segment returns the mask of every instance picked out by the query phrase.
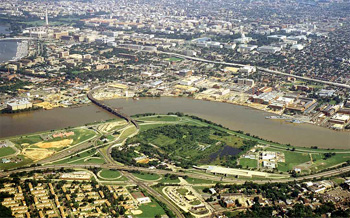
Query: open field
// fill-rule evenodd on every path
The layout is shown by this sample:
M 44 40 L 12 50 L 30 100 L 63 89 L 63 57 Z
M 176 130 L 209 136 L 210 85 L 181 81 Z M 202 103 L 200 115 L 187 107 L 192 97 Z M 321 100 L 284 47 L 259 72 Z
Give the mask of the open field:
M 191 184 L 212 184 L 214 185 L 218 182 L 214 181 L 201 179 L 186 177 L 188 178 L 185 178 L 186 181 Z
M 294 169 L 292 168 L 302 163 L 304 163 L 310 161 L 310 157 L 308 154 L 304 153 L 298 153 L 289 151 L 285 151 L 287 152 L 284 152 L 285 156 L 285 163 L 278 163 L 278 170 L 284 172 Z
M 320 158 L 315 160 L 309 169 L 313 172 L 314 172 L 326 169 L 335 165 L 337 165 L 345 162 L 350 160 L 350 154 L 336 154 L 332 157 L 327 159 Z
M 172 122 L 179 121 L 180 119 L 179 117 L 175 116 L 165 116 L 157 115 L 155 116 L 147 116 L 138 118 L 136 117 L 137 120 L 142 121 L 161 121 Z
M 81 159 L 78 160 L 70 163 L 74 164 L 102 164 L 106 162 L 100 157 L 87 157 L 89 158 Z
M 176 62 L 184 60 L 183 59 L 175 57 L 171 57 L 169 58 L 165 58 L 164 60 L 172 62 Z
M 83 158 L 84 159 L 91 156 L 97 152 L 95 151 L 90 149 L 90 150 L 85 151 L 77 154 L 72 154 L 72 155 L 68 157 L 55 162 L 52 163 L 54 164 L 65 164 L 73 162 Z
M 136 217 L 143 218 L 154 217 L 158 215 L 165 215 L 165 212 L 162 207 L 153 200 L 151 201 L 153 202 L 146 204 L 142 204 L 137 208 L 142 211 L 142 214 L 137 215 L 133 215 Z
M 41 148 L 56 148 L 67 147 L 67 146 L 72 144 L 73 140 L 74 139 L 64 139 L 64 140 L 49 142 L 39 142 L 34 144 L 33 146 L 36 147 L 34 146 Z
M 29 135 L 25 135 L 11 138 L 12 142 L 18 145 L 26 146 L 35 144 L 40 142 L 44 143 L 55 142 L 60 141 L 64 139 L 69 139 L 73 140 L 71 145 L 73 145 L 91 138 L 97 134 L 92 130 L 84 128 L 74 128 L 76 129 L 63 130 L 59 130 L 55 131 L 45 132 Z M 75 134 L 67 137 L 62 137 L 50 138 L 47 140 L 43 140 L 42 136 L 43 137 L 49 136 L 56 133 L 66 132 L 70 132 L 71 130 Z
M 23 149 L 22 154 L 26 157 L 34 161 L 34 162 L 48 157 L 55 153 L 55 151 L 46 149 L 44 148 L 25 148 L 27 149 Z
M 20 160 L 20 161 L 8 163 L 0 163 L 0 168 L 1 170 L 5 170 L 19 167 L 25 166 L 25 165 L 33 163 L 33 161 L 31 159 L 27 158 L 26 157 L 22 155 L 18 155 L 17 157 L 16 155 L 16 159 Z
M 188 193 L 188 189 L 184 188 L 178 188 L 176 191 L 180 194 L 182 195 L 186 195 Z
M 164 177 L 166 176 L 162 177 L 162 179 L 157 182 L 161 183 L 165 183 L 174 184 L 178 184 L 180 181 L 178 178 L 174 179 L 169 178 L 171 177 Z
M 246 158 L 242 158 L 239 160 L 239 164 L 244 168 L 257 168 L 257 162 L 258 164 L 257 160 L 253 159 Z
M 133 173 L 134 176 L 142 180 L 157 180 L 161 177 L 160 176 L 156 174 L 142 173 Z
M 115 170 L 112 170 L 105 169 L 101 170 L 98 174 L 101 178 L 106 179 L 113 179 L 117 178 L 121 176 L 121 173 L 119 171 Z
M 16 152 L 13 148 L 9 147 L 3 147 L 5 148 L 0 148 L 0 158 L 3 157 L 13 154 L 17 153 Z

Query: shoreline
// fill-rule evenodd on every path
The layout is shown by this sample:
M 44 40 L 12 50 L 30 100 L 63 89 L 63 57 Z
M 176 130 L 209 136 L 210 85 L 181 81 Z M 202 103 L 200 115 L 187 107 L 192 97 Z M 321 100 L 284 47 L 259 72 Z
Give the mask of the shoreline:
M 278 120 L 278 122 L 265 119 L 270 113 L 263 111 L 259 112 L 250 110 L 251 108 L 246 106 L 231 104 L 222 105 L 225 111 L 235 110 L 234 108 L 229 110 L 230 106 L 239 107 L 237 111 L 244 110 L 252 111 L 246 113 L 253 113 L 252 116 L 257 116 L 264 123 L 259 123 L 269 126 L 269 125 L 278 132 L 279 125 L 284 125 L 282 135 L 289 134 L 284 130 L 289 129 L 294 132 L 294 130 L 300 133 L 300 129 L 304 129 L 307 133 L 310 127 L 310 133 L 315 136 L 324 132 L 331 137 L 339 135 L 341 143 L 328 143 L 324 144 L 324 141 L 315 140 L 316 142 L 312 140 L 302 141 L 294 144 L 289 141 L 264 131 L 262 133 L 258 133 L 254 128 L 255 123 L 252 130 L 248 129 L 249 125 L 241 124 L 244 126 L 236 125 L 243 121 L 239 118 L 236 123 L 235 119 L 230 119 L 231 125 L 223 120 L 218 120 L 215 118 L 215 114 L 209 115 L 205 112 L 204 112 L 203 116 L 189 111 L 183 110 L 185 114 L 197 116 L 222 125 L 234 131 L 242 130 L 247 133 L 258 136 L 264 139 L 284 144 L 292 144 L 293 146 L 309 148 L 312 145 L 327 149 L 346 149 L 348 142 L 347 137 L 348 132 L 342 131 L 327 131 L 330 129 L 324 128 L 320 128 L 320 126 L 314 125 L 300 125 L 296 126 L 295 124 L 291 125 L 289 123 Z M 112 115 L 107 115 L 110 113 L 100 113 L 99 109 L 94 107 L 93 103 L 86 103 L 84 104 L 74 105 L 66 108 L 60 107 L 52 111 L 58 111 L 56 112 L 51 112 L 43 110 L 36 112 L 29 112 L 13 114 L 4 114 L 3 117 L 4 120 L 20 118 L 21 116 L 28 117 L 26 116 L 35 117 L 46 117 L 53 113 L 56 114 L 71 116 L 70 114 L 82 113 L 80 111 L 86 111 L 90 117 L 94 117 L 91 121 L 83 122 L 70 122 L 66 125 L 54 124 L 51 125 L 49 121 L 48 129 L 64 128 L 68 126 L 78 126 L 97 121 L 102 122 L 109 119 L 113 119 Z M 105 103 L 113 105 L 112 107 L 118 107 L 118 105 L 122 105 L 124 101 L 130 103 L 126 103 L 125 106 L 129 105 L 130 106 L 134 104 L 139 105 L 138 101 L 131 98 L 119 98 L 110 100 Z M 150 103 L 152 105 L 159 101 L 162 101 L 160 97 L 146 97 L 140 100 L 142 106 L 142 101 L 146 101 L 146 107 Z M 37 132 L 35 127 L 33 131 L 24 130 L 13 132 L 15 134 L 4 134 L 4 137 L 11 137 L 17 135 L 29 134 Z M 165 106 L 166 110 L 153 111 L 158 114 L 165 114 L 169 112 L 181 112 L 182 110 L 177 107 L 172 110 Z M 146 112 L 149 112 L 143 110 L 141 111 L 136 109 L 132 112 L 127 110 L 130 115 Z M 198 102 L 207 102 L 202 100 L 194 99 L 190 97 L 184 97 L 189 101 L 198 100 Z M 173 97 L 175 102 L 179 102 L 178 97 L 171 96 Z M 23 124 L 29 127 L 31 123 L 24 122 Z M 121 102 L 114 104 L 113 100 L 120 100 Z M 221 103 L 226 103 L 224 102 L 210 102 L 210 104 Z M 41 128 L 38 128 L 38 131 L 45 131 Z M 216 107 L 220 107 L 220 105 L 212 105 Z M 84 108 L 80 110 L 77 108 Z M 167 97 L 162 96 L 166 99 Z M 150 102 L 147 101 L 148 98 Z
M 224 101 L 207 99 L 203 98 L 199 98 L 184 96 L 172 96 L 162 95 L 164 96 L 156 97 L 139 97 L 139 99 L 146 98 L 157 98 L 166 97 L 181 98 L 185 97 L 193 100 L 204 101 L 222 103 L 245 107 L 244 108 L 246 109 L 251 109 L 262 112 L 268 113 L 272 115 L 280 115 L 282 114 L 269 110 L 265 110 L 257 108 L 258 107 L 251 106 L 248 104 L 242 104 L 235 102 Z M 300 119 L 290 115 L 286 115 L 284 114 L 282 115 L 286 117 L 289 119 L 301 121 L 301 123 L 294 123 L 288 122 L 285 120 L 282 121 L 286 124 L 305 124 L 315 126 L 334 131 L 335 132 L 350 132 L 350 128 L 349 130 L 343 129 L 338 129 L 328 128 L 323 126 L 317 125 L 315 123 L 308 121 L 300 120 Z M 115 98 L 99 98 L 98 100 L 104 101 L 106 100 L 123 99 L 127 99 L 127 100 L 131 99 L 135 101 L 138 101 L 132 97 L 117 97 Z

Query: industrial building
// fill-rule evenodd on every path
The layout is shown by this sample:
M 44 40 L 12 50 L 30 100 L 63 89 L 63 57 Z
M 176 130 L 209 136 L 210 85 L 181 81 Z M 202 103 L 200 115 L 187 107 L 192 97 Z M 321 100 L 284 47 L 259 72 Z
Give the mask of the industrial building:
M 32 108 L 32 103 L 27 100 L 29 99 L 19 99 L 21 100 L 17 100 L 10 102 L 7 103 L 7 108 L 12 111 L 21 110 L 25 109 Z

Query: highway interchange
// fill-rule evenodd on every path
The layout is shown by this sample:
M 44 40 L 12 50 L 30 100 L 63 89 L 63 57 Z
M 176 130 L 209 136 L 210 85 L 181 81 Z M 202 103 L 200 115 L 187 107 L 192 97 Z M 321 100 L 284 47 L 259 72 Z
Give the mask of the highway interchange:
M 32 166 L 24 168 L 5 171 L 0 172 L 0 177 L 4 177 L 16 173 L 35 171 L 40 170 L 56 169 L 67 168 L 65 169 L 79 168 L 92 169 L 90 168 L 109 169 L 113 169 L 121 171 L 124 176 L 131 182 L 137 185 L 146 191 L 158 200 L 162 202 L 178 217 L 184 217 L 179 208 L 174 205 L 171 201 L 153 189 L 150 183 L 140 180 L 131 174 L 132 172 L 137 171 L 162 175 L 169 174 L 175 175 L 179 177 L 186 177 L 190 176 L 192 178 L 227 183 L 241 184 L 246 182 L 246 180 L 233 177 L 228 177 L 221 175 L 215 175 L 206 173 L 203 171 L 196 171 L 183 169 L 180 171 L 153 169 L 131 166 L 126 166 L 116 163 L 111 156 L 111 149 L 116 144 L 110 143 L 104 144 L 101 146 L 97 146 L 97 141 L 101 133 L 98 133 L 97 135 L 75 146 L 58 153 L 46 159 L 39 161 L 36 166 Z M 75 153 L 83 151 L 90 148 L 98 150 L 107 164 L 54 164 L 55 161 L 68 157 Z M 254 180 L 254 182 L 259 184 L 270 183 L 283 183 L 306 180 L 318 179 L 334 176 L 348 172 L 350 172 L 350 166 L 340 168 L 305 176 L 295 178 L 281 179 L 266 179 Z M 136 121 L 132 122 L 128 119 L 128 123 L 132 125 L 127 125 L 124 130 L 133 126 L 134 125 L 136 127 L 136 131 L 118 144 L 124 143 L 127 138 L 133 136 L 139 132 L 139 125 L 135 125 Z M 108 145 L 106 153 L 102 152 L 102 148 Z M 115 110 L 111 108 L 107 111 Z M 107 109 L 105 105 L 103 109 Z

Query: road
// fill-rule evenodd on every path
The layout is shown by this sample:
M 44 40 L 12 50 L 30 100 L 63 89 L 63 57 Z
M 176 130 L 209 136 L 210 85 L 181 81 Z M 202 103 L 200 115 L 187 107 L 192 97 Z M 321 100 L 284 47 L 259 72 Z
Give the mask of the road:
M 136 184 L 141 188 L 144 189 L 150 194 L 158 200 L 162 202 L 167 205 L 168 208 L 172 211 L 173 211 L 176 216 L 176 217 L 180 217 L 184 218 L 184 216 L 181 211 L 177 208 L 178 207 L 171 202 L 171 201 L 166 198 L 149 186 L 147 182 L 143 181 L 140 181 L 135 177 L 131 174 L 127 172 L 123 172 L 124 176 L 128 178 L 128 179 L 132 181 Z
M 279 71 L 273 70 L 266 68 L 261 67 L 257 67 L 257 69 L 263 72 L 269 73 L 271 74 L 275 74 L 292 77 L 303 80 L 320 83 L 338 87 L 343 88 L 350 89 L 350 85 L 349 85 L 338 83 L 316 79 L 311 78 L 307 77 L 290 74 Z M 217 64 L 235 67 L 240 67 L 249 66 L 247 65 L 246 65 L 235 63 L 216 61 L 208 60 L 206 59 L 189 56 L 178 54 L 177 53 L 165 52 L 158 51 L 159 54 L 165 54 L 170 56 L 174 56 L 180 58 L 207 63 Z
M 210 180 L 218 182 L 241 184 L 246 182 L 246 180 L 219 176 L 208 174 L 202 174 L 190 172 L 191 173 L 179 172 L 175 172 L 167 170 L 151 169 L 139 167 L 127 166 L 123 166 L 112 164 L 83 164 L 85 165 L 77 164 L 63 164 L 59 165 L 52 165 L 32 167 L 7 171 L 0 172 L 0 177 L 8 176 L 13 173 L 26 172 L 36 170 L 55 169 L 66 168 L 70 169 L 75 168 L 87 168 L 94 167 L 106 169 L 114 169 L 122 171 L 140 171 L 148 173 L 161 174 L 159 175 L 171 174 L 183 177 L 185 176 L 189 176 L 193 178 L 200 179 Z M 270 183 L 283 183 L 295 181 L 318 179 L 325 177 L 335 176 L 343 173 L 350 172 L 350 166 L 340 168 L 318 173 L 316 174 L 310 175 L 294 178 L 282 179 L 266 180 L 251 180 L 255 183 L 261 184 Z

